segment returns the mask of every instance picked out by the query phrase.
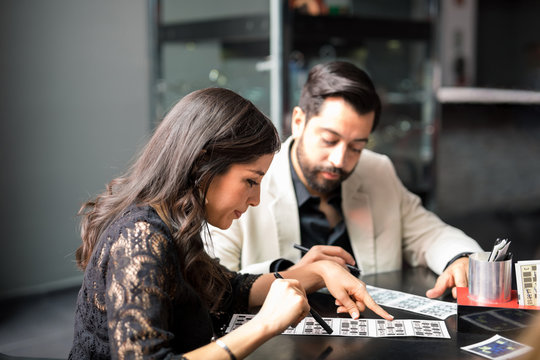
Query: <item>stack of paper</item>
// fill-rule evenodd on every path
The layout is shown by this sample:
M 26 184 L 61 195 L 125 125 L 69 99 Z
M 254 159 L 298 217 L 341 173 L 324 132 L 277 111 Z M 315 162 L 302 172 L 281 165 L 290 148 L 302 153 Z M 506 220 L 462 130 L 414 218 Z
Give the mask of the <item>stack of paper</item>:
M 538 293 L 539 291 L 537 276 L 537 270 L 540 265 L 540 260 L 536 260 L 532 261 L 519 261 L 515 263 L 516 275 L 516 284 L 518 295 L 518 305 L 540 306 L 540 302 L 539 301 L 540 297 Z

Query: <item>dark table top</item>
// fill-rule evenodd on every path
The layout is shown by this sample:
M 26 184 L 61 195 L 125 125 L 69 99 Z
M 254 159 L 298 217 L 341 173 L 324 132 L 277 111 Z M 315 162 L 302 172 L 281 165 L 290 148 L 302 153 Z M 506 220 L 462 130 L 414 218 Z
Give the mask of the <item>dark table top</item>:
M 279 335 L 265 343 L 247 358 L 251 360 L 264 359 L 325 359 L 329 360 L 362 359 L 454 359 L 483 359 L 459 348 L 488 339 L 494 334 L 467 333 L 457 332 L 457 315 L 452 315 L 445 320 L 451 339 L 419 338 L 420 337 L 388 338 L 354 337 L 334 336 Z M 366 284 L 423 296 L 435 283 L 437 276 L 428 269 L 420 267 L 398 271 L 366 276 L 361 278 Z M 310 305 L 323 316 L 330 317 L 348 317 L 348 315 L 336 314 L 333 297 L 325 293 L 319 292 L 309 296 Z M 398 319 L 413 319 L 440 320 L 435 318 L 388 307 L 384 308 Z M 360 317 L 367 318 L 380 318 L 370 310 L 366 310 Z M 448 291 L 440 300 L 456 302 Z M 512 338 L 516 337 L 505 334 L 500 334 Z

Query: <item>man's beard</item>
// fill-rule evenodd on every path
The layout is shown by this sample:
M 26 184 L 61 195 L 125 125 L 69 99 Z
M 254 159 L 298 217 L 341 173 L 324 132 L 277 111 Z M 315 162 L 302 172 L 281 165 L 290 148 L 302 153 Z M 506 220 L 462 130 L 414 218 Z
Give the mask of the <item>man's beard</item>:
M 316 192 L 322 194 L 327 194 L 331 193 L 337 189 L 343 181 L 347 179 L 351 175 L 354 170 L 354 168 L 349 172 L 345 172 L 343 169 L 332 166 L 327 166 L 311 165 L 305 154 L 303 144 L 303 136 L 297 139 L 298 142 L 296 150 L 297 161 L 309 187 Z M 335 180 L 331 180 L 322 178 L 318 178 L 318 175 L 323 172 L 333 173 L 339 175 L 339 178 Z

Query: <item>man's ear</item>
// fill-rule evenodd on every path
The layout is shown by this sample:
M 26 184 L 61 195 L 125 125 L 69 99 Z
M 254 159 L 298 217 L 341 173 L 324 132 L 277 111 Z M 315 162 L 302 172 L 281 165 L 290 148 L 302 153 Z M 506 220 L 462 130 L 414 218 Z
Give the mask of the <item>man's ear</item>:
M 304 130 L 306 118 L 304 111 L 299 107 L 295 106 L 292 113 L 291 129 L 293 138 L 296 138 L 300 136 Z

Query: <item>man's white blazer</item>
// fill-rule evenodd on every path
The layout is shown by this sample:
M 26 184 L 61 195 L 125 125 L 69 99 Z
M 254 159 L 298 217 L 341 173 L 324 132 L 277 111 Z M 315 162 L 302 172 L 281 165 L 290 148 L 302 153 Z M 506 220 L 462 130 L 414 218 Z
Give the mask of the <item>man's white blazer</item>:
M 342 185 L 342 208 L 355 259 L 363 274 L 384 272 L 401 269 L 403 259 L 412 266 L 426 265 L 439 275 L 449 261 L 460 252 L 477 252 L 482 250 L 476 242 L 461 231 L 444 223 L 434 214 L 422 207 L 420 198 L 407 190 L 397 176 L 391 160 L 386 156 L 364 149 L 354 172 Z M 302 253 L 293 248 L 293 244 L 300 244 L 300 232 L 298 206 L 291 176 L 288 152 L 293 139 L 289 138 L 282 145 L 282 149 L 275 157 L 266 175 L 261 182 L 261 199 L 258 207 L 251 207 L 225 231 L 210 226 L 212 245 L 208 251 L 220 259 L 221 263 L 232 270 L 250 273 L 267 273 L 272 261 L 282 257 L 297 263 Z

